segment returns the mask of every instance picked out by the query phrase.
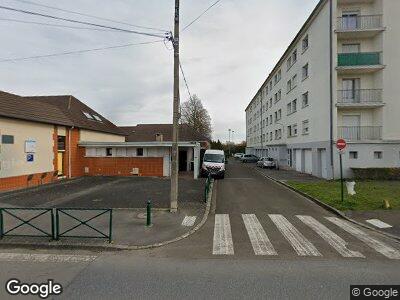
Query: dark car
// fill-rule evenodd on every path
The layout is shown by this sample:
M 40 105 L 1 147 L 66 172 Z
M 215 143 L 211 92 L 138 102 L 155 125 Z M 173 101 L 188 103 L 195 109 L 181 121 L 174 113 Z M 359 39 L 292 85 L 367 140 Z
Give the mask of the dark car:
M 242 163 L 247 163 L 254 162 L 252 163 L 259 161 L 259 158 L 255 155 L 250 154 L 246 154 L 240 159 Z

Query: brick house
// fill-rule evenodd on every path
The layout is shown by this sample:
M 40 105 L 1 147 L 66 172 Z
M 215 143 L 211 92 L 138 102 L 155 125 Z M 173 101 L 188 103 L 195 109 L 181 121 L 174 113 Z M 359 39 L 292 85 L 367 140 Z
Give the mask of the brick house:
M 48 96 L 24 97 L 0 91 L 0 181 L 0 190 L 9 190 L 46 183 L 62 178 L 78 177 L 84 175 L 83 165 L 85 161 L 84 150 L 77 145 L 83 141 L 107 141 L 121 142 L 125 141 L 125 135 L 118 127 L 108 120 L 73 96 Z

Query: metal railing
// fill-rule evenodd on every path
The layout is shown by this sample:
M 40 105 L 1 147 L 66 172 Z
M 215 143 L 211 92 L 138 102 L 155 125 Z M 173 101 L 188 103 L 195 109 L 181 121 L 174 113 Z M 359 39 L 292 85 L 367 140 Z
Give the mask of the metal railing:
M 338 138 L 342 138 L 349 141 L 354 140 L 380 140 L 382 137 L 382 126 L 338 126 Z
M 52 239 L 55 239 L 53 211 L 51 208 L 0 208 L 0 239 L 6 236 L 13 236 L 36 237 L 48 237 Z M 44 226 L 39 226 L 32 223 L 39 220 L 38 219 L 43 216 L 50 217 L 46 220 L 49 222 L 44 222 Z M 10 216 L 13 221 L 19 223 L 8 228 L 6 223 L 13 223 L 5 220 L 6 216 Z M 18 232 L 17 229 L 22 229 L 22 227 L 31 229 L 28 232 L 34 231 L 37 234 L 31 234 L 22 232 Z M 30 215 L 31 211 L 35 213 L 34 216 Z
M 39 237 L 48 237 L 52 240 L 59 240 L 60 237 L 79 238 L 106 238 L 111 244 L 112 238 L 112 209 L 98 209 L 76 208 L 0 208 L 0 239 L 6 236 Z M 105 233 L 98 229 L 90 222 L 108 213 L 106 221 L 108 224 L 108 232 Z M 91 235 L 86 232 L 82 233 L 68 234 L 82 226 L 89 230 L 89 232 L 96 233 L 96 235 Z M 78 211 L 81 212 L 95 212 L 95 216 L 83 217 L 73 214 Z M 67 219 L 75 223 L 75 225 L 70 225 L 69 228 L 61 230 L 65 225 Z M 32 222 L 38 221 L 38 218 L 46 215 L 46 219 L 43 218 L 39 225 Z M 60 218 L 60 215 L 66 216 L 66 218 Z M 25 230 L 16 230 L 24 227 Z M 30 229 L 27 232 L 26 228 Z M 35 234 L 30 233 L 33 231 Z
M 110 244 L 112 241 L 112 209 L 98 209 L 76 208 L 57 208 L 55 217 L 56 219 L 56 239 L 59 239 L 60 237 L 79 238 L 107 238 Z M 109 225 L 107 234 L 103 232 L 88 223 L 106 214 L 108 214 L 108 219 Z M 78 222 L 78 224 L 69 227 L 69 228 L 62 231 L 61 230 L 63 224 L 60 218 L 60 215 L 63 215 L 72 220 Z M 68 234 L 82 226 L 92 232 L 94 232 L 98 235 L 76 234 Z M 99 212 L 95 215 L 87 218 L 83 218 L 73 213 L 76 212 L 81 212 L 83 211 Z
M 338 17 L 337 22 L 337 30 L 342 31 L 370 30 L 383 28 L 382 27 L 382 15 L 364 15 L 360 16 L 350 16 Z
M 380 52 L 357 52 L 353 53 L 339 53 L 338 56 L 338 66 L 360 66 L 377 65 L 381 65 L 382 63 L 382 53 Z
M 382 103 L 382 89 L 354 89 L 350 90 L 338 90 L 338 103 L 343 104 L 351 104 L 374 103 Z
M 210 174 L 207 178 L 205 186 L 205 195 L 204 202 L 207 202 L 208 198 L 211 188 L 211 184 L 213 180 Z

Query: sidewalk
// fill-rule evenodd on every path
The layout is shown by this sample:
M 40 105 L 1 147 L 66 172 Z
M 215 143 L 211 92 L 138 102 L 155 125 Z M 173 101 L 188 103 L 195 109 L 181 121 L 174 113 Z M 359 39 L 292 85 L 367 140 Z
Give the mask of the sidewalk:
M 340 211 L 346 217 L 352 220 L 379 231 L 385 233 L 395 236 L 400 239 L 400 211 L 395 209 L 391 210 L 348 210 L 344 209 Z M 319 183 L 324 184 L 328 182 L 328 181 L 313 176 L 308 174 L 304 174 L 291 170 L 277 170 L 263 169 L 257 168 L 254 164 L 254 167 L 262 174 L 274 180 L 287 185 L 291 183 L 298 183 L 314 185 Z M 392 226 L 384 229 L 385 224 L 381 224 L 380 221 Z M 318 199 L 315 195 L 307 194 L 321 202 L 322 199 Z M 291 186 L 290 188 L 299 191 L 296 187 Z M 326 191 L 325 194 L 330 195 L 330 191 Z M 356 191 L 361 187 L 356 185 Z M 373 220 L 368 223 L 367 220 Z M 347 192 L 345 186 L 345 194 Z
M 5 236 L 0 241 L 0 247 L 14 245 L 34 247 L 66 247 L 110 249 L 131 249 L 157 246 L 183 236 L 201 223 L 204 216 L 209 214 L 205 203 L 199 204 L 191 204 L 189 205 L 183 203 L 177 213 L 171 213 L 166 210 L 160 210 L 154 209 L 152 212 L 152 226 L 146 227 L 146 213 L 145 209 L 115 209 L 113 212 L 112 241 L 111 245 L 107 238 L 81 238 L 61 237 L 59 241 L 53 241 L 48 237 L 23 237 Z M 91 226 L 107 235 L 109 234 L 109 218 L 106 214 L 87 223 Z M 101 236 L 98 232 L 86 226 L 82 225 L 67 233 L 70 235 L 84 235 L 90 237 Z M 80 223 L 75 220 L 62 214 L 59 219 L 63 219 L 60 232 L 64 232 Z M 49 218 L 40 218 L 32 224 L 47 232 L 51 232 L 51 227 Z M 12 233 L 25 234 L 32 234 L 37 235 L 38 231 L 25 225 L 17 229 Z M 97 211 L 86 211 L 77 214 L 72 213 L 81 220 L 86 220 L 97 214 Z M 5 231 L 21 223 L 21 222 L 7 215 L 5 216 L 9 219 Z M 182 222 L 186 216 L 195 216 L 197 220 L 190 226 L 183 226 Z M 26 221 L 30 217 L 27 212 L 23 217 Z

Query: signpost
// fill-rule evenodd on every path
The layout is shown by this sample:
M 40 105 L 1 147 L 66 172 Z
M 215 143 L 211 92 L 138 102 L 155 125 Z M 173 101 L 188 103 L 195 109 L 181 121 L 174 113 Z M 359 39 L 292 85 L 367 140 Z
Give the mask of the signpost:
M 344 199 L 344 195 L 343 176 L 343 168 L 342 159 L 342 155 L 347 145 L 346 141 L 343 139 L 338 139 L 336 143 L 336 146 L 339 151 L 340 168 L 341 186 L 341 200 L 343 203 Z

